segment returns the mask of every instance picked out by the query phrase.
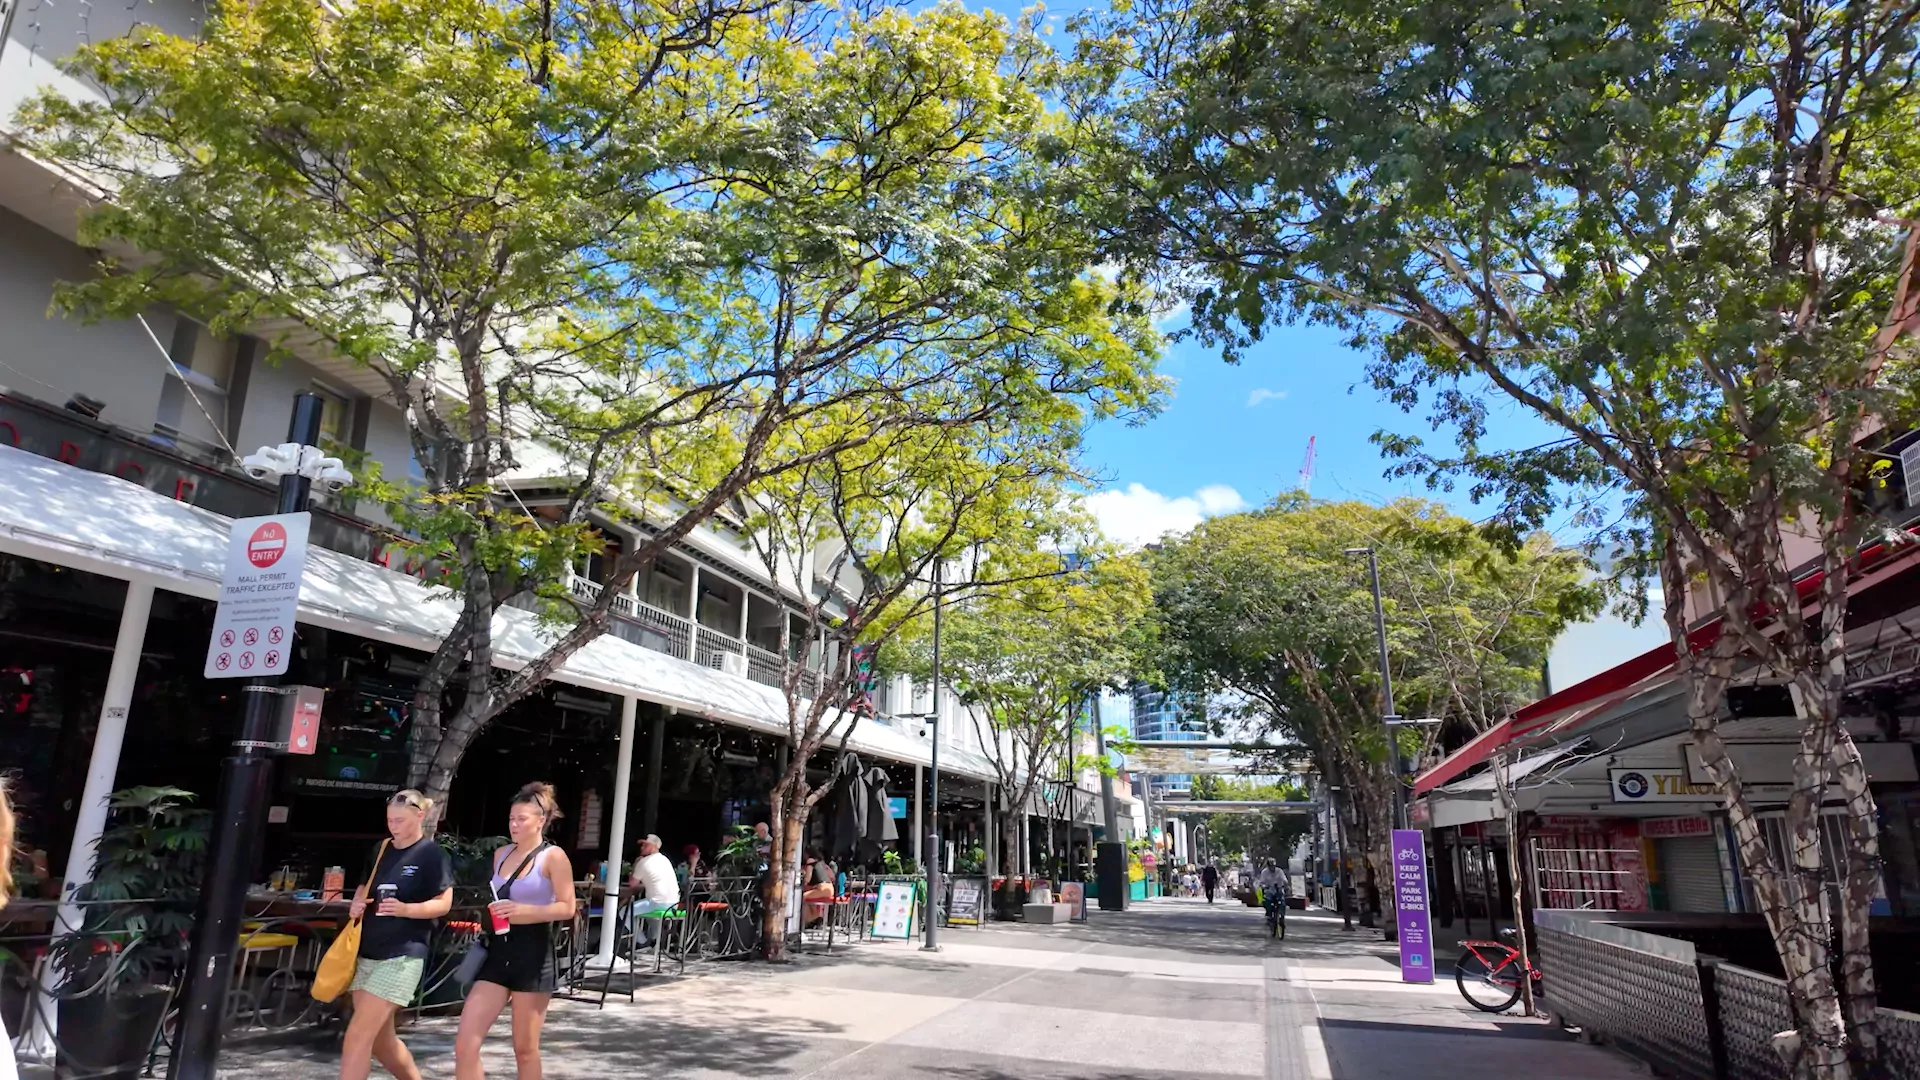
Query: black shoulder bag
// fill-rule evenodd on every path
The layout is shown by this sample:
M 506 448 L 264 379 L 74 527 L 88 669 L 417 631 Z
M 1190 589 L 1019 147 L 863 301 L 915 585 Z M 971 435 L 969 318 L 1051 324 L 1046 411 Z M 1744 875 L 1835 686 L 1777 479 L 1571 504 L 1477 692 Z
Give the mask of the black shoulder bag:
M 463 956 L 455 974 L 456 982 L 463 988 L 470 987 L 476 980 L 488 956 L 487 947 L 488 927 L 471 943 Z M 505 893 L 510 892 L 512 886 L 527 870 L 531 864 L 551 845 L 544 842 L 524 858 L 497 898 L 506 898 Z M 504 856 L 494 872 L 504 867 Z

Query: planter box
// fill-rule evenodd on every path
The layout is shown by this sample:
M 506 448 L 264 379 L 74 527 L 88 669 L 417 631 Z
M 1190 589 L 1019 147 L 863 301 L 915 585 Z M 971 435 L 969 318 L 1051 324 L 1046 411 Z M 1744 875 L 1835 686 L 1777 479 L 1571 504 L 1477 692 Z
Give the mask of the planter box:
M 1030 903 L 1023 906 L 1023 917 L 1026 922 L 1033 924 L 1049 924 L 1062 925 L 1070 923 L 1074 909 L 1073 905 L 1062 903 L 1037 904 Z

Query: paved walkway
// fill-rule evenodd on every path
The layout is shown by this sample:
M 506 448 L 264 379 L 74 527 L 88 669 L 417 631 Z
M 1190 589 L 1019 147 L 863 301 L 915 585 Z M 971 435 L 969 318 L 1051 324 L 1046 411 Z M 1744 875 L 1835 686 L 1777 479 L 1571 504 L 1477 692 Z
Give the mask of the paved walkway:
M 901 942 L 872 942 L 778 966 L 728 962 L 695 967 L 699 974 L 643 984 L 637 1005 L 554 1003 L 545 1040 L 545 1074 L 555 1080 L 634 1075 L 654 1077 L 953 1077 L 965 1080 L 1129 1080 L 1230 1077 L 1269 1080 L 1414 1080 L 1523 1076 L 1553 1080 L 1625 1080 L 1649 1075 L 1639 1065 L 1602 1048 L 1582 1045 L 1536 1021 L 1477 1013 L 1449 982 L 1426 988 L 1399 983 L 1396 954 L 1368 931 L 1341 932 L 1339 918 L 1317 913 L 1291 914 L 1287 942 L 1268 942 L 1259 912 L 1234 903 L 1209 907 L 1201 900 L 1161 899 L 1122 913 L 1094 913 L 1090 925 L 1061 928 L 1017 926 L 944 930 L 938 955 Z M 223 1056 L 221 1076 L 316 1080 L 334 1076 L 336 1052 L 325 1044 L 290 1048 L 235 1048 Z M 452 1021 L 426 1020 L 405 1035 L 428 1078 L 451 1078 Z M 504 1020 L 488 1046 L 489 1075 L 512 1076 L 512 1058 Z

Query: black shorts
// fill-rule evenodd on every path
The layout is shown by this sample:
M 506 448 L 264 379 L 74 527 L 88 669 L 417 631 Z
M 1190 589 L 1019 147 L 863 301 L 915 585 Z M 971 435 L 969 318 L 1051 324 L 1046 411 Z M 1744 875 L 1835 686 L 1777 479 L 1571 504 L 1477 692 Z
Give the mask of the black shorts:
M 495 984 L 517 993 L 554 993 L 557 988 L 557 977 L 552 944 L 552 923 L 515 925 L 508 934 L 489 937 L 487 941 L 487 956 L 475 980 Z

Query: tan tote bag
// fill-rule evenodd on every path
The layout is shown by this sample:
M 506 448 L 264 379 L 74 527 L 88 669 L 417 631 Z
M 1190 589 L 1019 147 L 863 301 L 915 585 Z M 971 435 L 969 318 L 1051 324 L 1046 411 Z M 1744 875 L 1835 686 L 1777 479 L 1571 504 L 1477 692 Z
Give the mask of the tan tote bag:
M 348 921 L 342 928 L 318 965 L 310 995 L 319 1002 L 331 1002 L 345 992 L 352 982 L 357 964 L 361 934 L 362 919 L 356 918 Z M 363 887 L 364 892 L 371 893 L 373 879 L 390 841 L 383 840 L 366 883 Z

